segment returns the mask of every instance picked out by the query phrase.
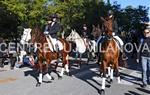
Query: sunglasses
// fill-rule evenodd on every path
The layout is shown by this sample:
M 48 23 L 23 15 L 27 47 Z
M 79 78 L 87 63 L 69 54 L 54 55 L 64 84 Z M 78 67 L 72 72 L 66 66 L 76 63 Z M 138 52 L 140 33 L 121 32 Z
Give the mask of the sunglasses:
M 144 32 L 145 34 L 149 34 L 150 32 Z

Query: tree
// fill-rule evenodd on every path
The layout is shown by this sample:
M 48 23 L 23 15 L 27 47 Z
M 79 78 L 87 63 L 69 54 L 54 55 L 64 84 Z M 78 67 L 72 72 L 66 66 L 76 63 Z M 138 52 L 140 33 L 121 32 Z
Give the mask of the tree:
M 52 13 L 56 13 L 59 15 L 61 24 L 64 28 L 65 32 L 66 31 L 68 27 L 73 28 L 75 28 L 78 32 L 82 30 L 81 29 L 82 24 L 86 22 L 91 30 L 92 28 L 92 24 L 98 25 L 96 24 L 102 24 L 100 21 L 100 16 L 101 16 L 105 17 L 108 10 L 111 9 L 113 10 L 117 19 L 119 27 L 123 30 L 128 31 L 132 28 L 139 30 L 141 29 L 140 24 L 141 22 L 148 21 L 148 8 L 147 8 L 143 6 L 139 6 L 138 8 L 134 8 L 131 6 L 126 7 L 125 9 L 121 9 L 120 5 L 116 3 L 114 3 L 114 5 L 109 4 L 110 0 L 106 0 L 109 2 L 105 4 L 104 0 L 1 0 L 0 3 L 6 7 L 2 10 L 3 14 L 0 14 L 0 16 L 4 16 L 5 17 L 6 15 L 11 18 L 17 19 L 18 20 L 14 20 L 13 24 L 10 24 L 9 20 L 7 19 L 3 19 L 4 21 L 2 22 L 6 22 L 11 25 L 11 28 L 13 25 L 18 25 L 23 26 L 24 23 L 26 23 L 32 26 L 36 23 L 40 23 L 42 28 L 46 23 L 46 17 L 50 15 Z M 13 31 L 16 31 L 14 28 Z M 16 32 L 14 33 L 18 33 L 20 32 Z M 11 12 L 11 16 L 10 14 Z
M 17 31 L 18 28 L 16 27 L 14 27 L 14 25 L 19 26 L 19 25 L 23 26 L 26 23 L 32 26 L 37 22 L 41 24 L 44 24 L 45 23 L 43 19 L 44 19 L 44 16 L 43 16 L 45 13 L 47 0 L 2 0 L 4 1 L 0 1 L 1 5 L 4 5 L 5 7 L 5 9 L 4 10 L 8 12 L 2 14 L 2 16 L 9 15 L 10 18 L 11 18 L 10 20 L 17 19 L 16 22 L 10 21 L 9 20 L 9 18 L 3 20 L 8 23 L 7 24 L 6 26 L 10 25 L 9 26 L 14 28 L 13 30 L 9 28 L 7 28 L 10 32 L 10 30 L 13 31 L 9 33 L 13 34 L 14 33 L 16 35 L 20 35 L 20 32 Z M 11 17 L 9 14 L 11 13 Z M 8 33 L 7 35 L 9 35 Z M 2 26 L 1 27 L 2 29 Z
M 0 12 L 1 10 L 0 19 L 0 33 L 1 37 L 9 39 L 7 38 L 14 38 L 18 36 L 16 32 L 17 32 L 16 28 L 17 29 L 18 22 L 19 22 L 17 14 L 14 13 L 8 10 L 7 9 L 5 4 L 4 6 L 1 2 L 0 5 Z

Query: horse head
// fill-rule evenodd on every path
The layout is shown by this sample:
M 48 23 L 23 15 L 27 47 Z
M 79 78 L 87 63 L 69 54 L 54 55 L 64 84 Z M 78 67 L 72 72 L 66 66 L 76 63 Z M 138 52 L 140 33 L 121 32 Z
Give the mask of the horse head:
M 23 34 L 20 41 L 21 44 L 25 44 L 28 43 L 31 38 L 31 34 L 30 36 L 31 32 L 32 29 L 31 28 L 24 28 Z
M 103 23 L 103 27 L 104 33 L 108 36 L 112 36 L 113 34 L 112 35 L 113 29 L 113 27 L 112 22 L 113 22 L 111 18 L 105 18 L 101 17 L 101 19 Z
M 68 37 L 67 36 L 66 40 L 70 41 L 74 41 L 73 42 L 77 39 L 77 36 L 80 36 L 76 34 L 78 33 L 74 30 L 72 30 Z
M 37 26 L 32 30 L 31 35 L 31 42 L 34 43 L 44 41 L 46 37 L 44 34 L 44 32 L 42 32 L 39 26 Z
M 99 25 L 95 26 L 96 25 L 92 25 L 93 29 L 92 30 L 92 34 L 96 40 L 102 33 Z

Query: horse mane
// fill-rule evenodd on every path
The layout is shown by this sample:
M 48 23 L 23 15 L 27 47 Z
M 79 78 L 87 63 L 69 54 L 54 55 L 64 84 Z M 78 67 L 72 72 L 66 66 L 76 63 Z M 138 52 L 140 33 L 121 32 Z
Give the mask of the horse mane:
M 113 29 L 112 22 L 113 24 L 112 19 L 106 17 L 106 18 L 101 17 L 101 19 L 103 22 L 103 30 L 106 36 L 110 36 L 110 37 L 114 35 L 112 35 Z
M 36 41 L 41 42 L 41 41 L 45 41 L 46 39 L 44 32 L 42 31 L 39 25 L 36 25 L 34 29 L 32 30 L 35 32 L 32 32 L 36 34 Z
M 77 30 L 72 31 L 77 34 L 75 35 L 79 36 L 76 38 L 81 38 L 81 36 L 79 35 L 80 34 L 75 31 Z

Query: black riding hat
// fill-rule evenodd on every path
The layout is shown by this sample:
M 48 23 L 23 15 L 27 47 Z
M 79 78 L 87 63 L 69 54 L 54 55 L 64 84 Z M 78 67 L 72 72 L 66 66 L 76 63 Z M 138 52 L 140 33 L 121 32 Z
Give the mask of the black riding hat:
M 52 14 L 48 17 L 51 18 L 59 18 L 57 14 Z
M 110 16 L 114 14 L 112 10 L 108 10 L 107 15 Z

